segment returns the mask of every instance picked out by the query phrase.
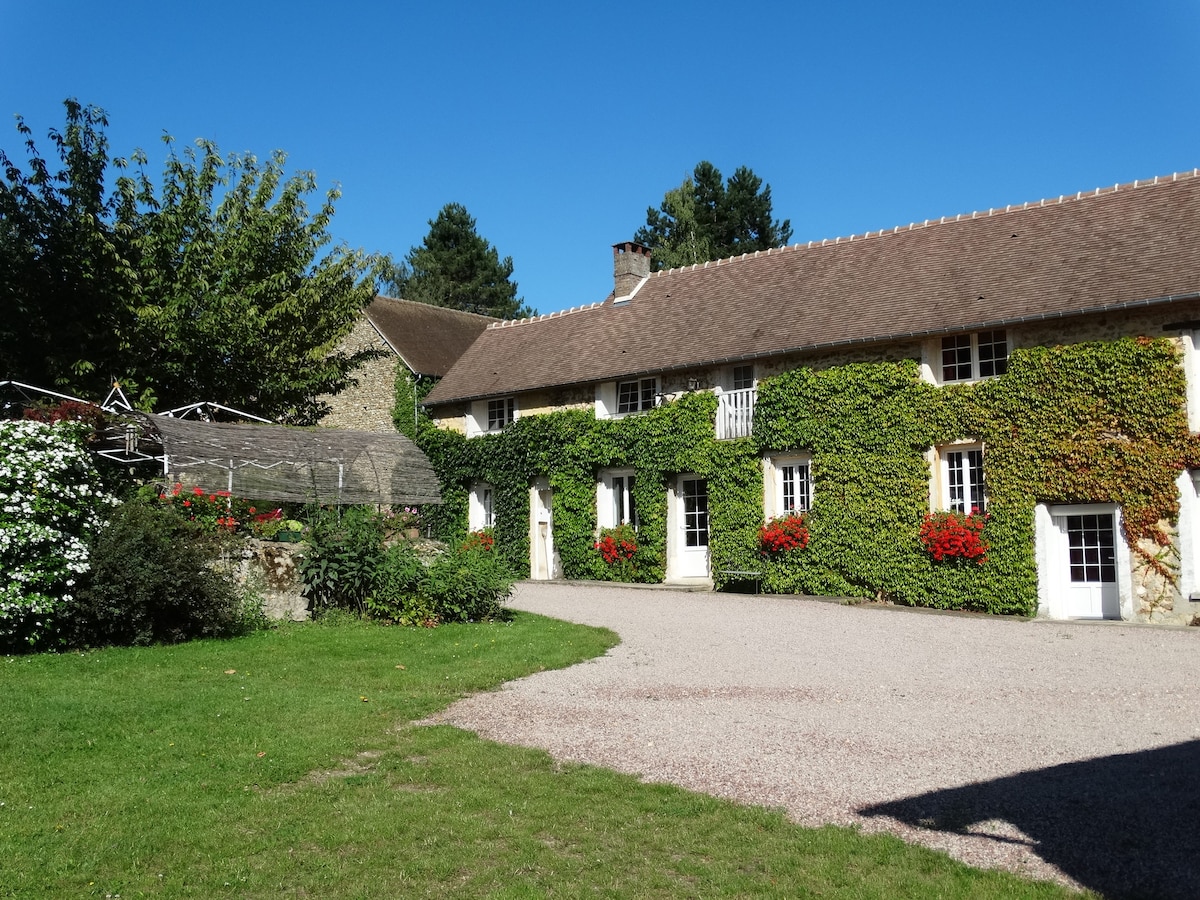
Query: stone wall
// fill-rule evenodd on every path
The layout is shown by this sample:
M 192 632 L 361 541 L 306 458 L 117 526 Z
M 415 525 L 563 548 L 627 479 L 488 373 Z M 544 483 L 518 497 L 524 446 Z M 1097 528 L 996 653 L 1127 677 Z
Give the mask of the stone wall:
M 301 595 L 298 561 L 305 545 L 301 543 L 290 543 L 249 539 L 230 559 L 232 573 L 239 587 L 258 594 L 263 598 L 263 610 L 268 619 L 302 621 L 309 619 L 308 601 Z
M 358 384 L 335 395 L 323 395 L 319 399 L 329 404 L 331 410 L 319 423 L 325 427 L 381 433 L 395 433 L 392 412 L 395 402 L 395 381 L 400 361 L 367 320 L 363 316 L 339 347 L 342 352 L 353 353 L 363 350 L 375 350 L 386 354 L 380 358 L 369 360 L 352 373 Z

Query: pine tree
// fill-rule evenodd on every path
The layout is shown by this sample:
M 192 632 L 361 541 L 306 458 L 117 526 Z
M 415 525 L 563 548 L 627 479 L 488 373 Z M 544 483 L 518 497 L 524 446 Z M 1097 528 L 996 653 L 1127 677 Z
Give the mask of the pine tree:
M 747 167 L 739 167 L 726 183 L 717 167 L 706 161 L 701 161 L 679 187 L 668 191 L 660 207 L 647 209 L 647 224 L 636 232 L 634 239 L 652 250 L 653 267 L 658 270 L 694 264 L 782 246 L 791 239 L 790 220 L 779 221 L 772 218 L 771 189 Z
M 406 258 L 407 272 L 399 287 L 405 299 L 507 319 L 527 317 L 535 314 L 517 295 L 517 284 L 511 280 L 514 265 L 511 256 L 501 260 L 496 249 L 477 233 L 475 220 L 461 203 L 449 203 L 429 222 L 430 230 L 421 246 L 412 248 Z

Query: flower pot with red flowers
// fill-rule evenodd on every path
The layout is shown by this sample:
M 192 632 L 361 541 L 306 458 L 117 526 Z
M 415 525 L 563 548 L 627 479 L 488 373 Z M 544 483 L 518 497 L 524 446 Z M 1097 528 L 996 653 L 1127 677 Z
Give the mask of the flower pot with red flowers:
M 624 524 L 611 528 L 602 528 L 594 546 L 603 564 L 604 571 L 611 581 L 632 582 L 637 581 L 638 569 L 636 558 L 639 548 L 636 531 L 631 524 Z
M 771 557 L 792 550 L 805 548 L 809 541 L 809 534 L 804 515 L 795 513 L 773 518 L 760 526 L 758 535 L 760 551 L 764 556 Z
M 932 513 L 925 516 L 920 529 L 920 540 L 923 548 L 936 562 L 961 560 L 983 565 L 990 546 L 982 534 L 989 517 L 973 508 L 970 513 L 951 511 Z

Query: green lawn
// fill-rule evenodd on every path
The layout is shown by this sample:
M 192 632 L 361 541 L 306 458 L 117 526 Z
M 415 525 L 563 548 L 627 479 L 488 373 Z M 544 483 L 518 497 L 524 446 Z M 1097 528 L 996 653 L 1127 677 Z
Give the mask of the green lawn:
M 408 725 L 458 697 L 543 668 L 560 667 L 601 653 L 616 641 L 609 632 L 518 613 L 513 622 L 420 630 L 354 625 L 289 627 L 232 641 L 0 659 L 0 897 L 423 897 L 428 896 L 555 897 L 1058 897 L 1066 894 L 1053 886 L 973 869 L 895 839 L 832 828 L 809 830 L 791 825 L 777 812 L 744 807 L 590 767 L 556 764 L 543 752 L 502 747 L 453 728 Z

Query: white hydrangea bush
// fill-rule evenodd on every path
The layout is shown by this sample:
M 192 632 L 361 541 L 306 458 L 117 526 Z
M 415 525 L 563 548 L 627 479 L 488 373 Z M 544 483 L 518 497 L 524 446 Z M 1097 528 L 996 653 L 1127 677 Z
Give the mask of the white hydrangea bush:
M 46 635 L 57 607 L 71 599 L 78 577 L 89 569 L 88 541 L 98 533 L 116 499 L 102 491 L 100 477 L 82 441 L 80 426 L 66 422 L 51 424 L 27 421 L 0 421 L 0 573 L 0 649 L 37 645 Z

